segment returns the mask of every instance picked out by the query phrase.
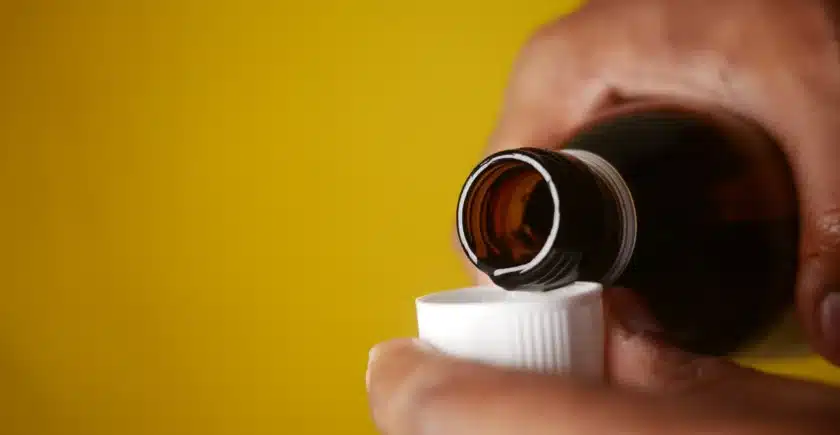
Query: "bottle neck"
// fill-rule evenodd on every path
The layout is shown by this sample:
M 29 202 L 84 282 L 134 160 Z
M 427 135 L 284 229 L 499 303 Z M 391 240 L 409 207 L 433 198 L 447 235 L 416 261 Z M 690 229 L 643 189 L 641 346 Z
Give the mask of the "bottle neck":
M 636 240 L 636 216 L 631 193 L 618 171 L 607 161 L 595 154 L 580 150 L 551 151 L 530 148 L 498 152 L 484 160 L 470 175 L 461 192 L 457 214 L 460 243 L 470 261 L 500 287 L 511 290 L 546 291 L 580 280 L 600 282 L 609 285 L 620 276 L 629 263 Z

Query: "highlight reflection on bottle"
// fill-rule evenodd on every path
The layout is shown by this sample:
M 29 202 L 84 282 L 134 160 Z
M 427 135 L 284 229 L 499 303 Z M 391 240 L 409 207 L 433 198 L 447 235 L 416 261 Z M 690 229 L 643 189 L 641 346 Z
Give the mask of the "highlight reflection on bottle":
M 793 303 L 799 230 L 797 196 L 787 161 L 766 133 L 739 117 L 667 103 L 638 103 L 607 112 L 583 126 L 555 150 L 526 148 L 497 152 L 480 163 L 470 174 L 459 198 L 457 215 L 459 240 L 469 260 L 499 286 L 513 291 L 545 291 L 579 280 L 631 288 L 639 294 L 662 325 L 669 340 L 690 351 L 714 355 L 731 354 L 763 336 L 779 321 Z

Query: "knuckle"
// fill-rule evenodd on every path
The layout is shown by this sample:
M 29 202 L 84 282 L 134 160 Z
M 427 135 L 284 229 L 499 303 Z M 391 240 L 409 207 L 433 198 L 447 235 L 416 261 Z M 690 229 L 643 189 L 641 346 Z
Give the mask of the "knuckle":
M 582 11 L 578 10 L 569 14 L 563 15 L 548 21 L 537 27 L 532 33 L 524 48 L 536 48 L 545 47 L 545 44 L 556 40 L 563 35 L 568 30 L 570 25 L 580 17 Z
M 563 67 L 568 67 L 569 63 L 573 62 L 573 57 L 566 54 L 568 47 L 563 36 L 565 32 L 565 19 L 554 23 L 547 24 L 539 28 L 532 34 L 519 51 L 514 67 L 514 79 L 519 78 L 523 80 L 533 79 L 535 75 L 542 76 L 548 71 L 555 69 L 553 63 L 558 59 L 562 59 L 566 63 Z
M 589 36 L 588 32 L 592 32 L 592 21 L 584 11 L 578 10 L 546 23 L 536 28 L 520 49 L 516 66 L 523 67 L 538 65 L 543 66 L 547 60 L 555 61 L 557 67 L 564 70 L 574 66 L 576 56 L 582 54 L 580 50 L 587 49 Z M 562 61 L 562 66 L 558 63 Z

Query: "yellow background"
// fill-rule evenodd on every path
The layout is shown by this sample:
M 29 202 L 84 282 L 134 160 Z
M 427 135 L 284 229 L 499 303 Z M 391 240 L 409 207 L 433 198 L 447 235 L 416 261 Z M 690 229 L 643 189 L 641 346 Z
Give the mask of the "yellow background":
M 0 312 L 0 433 L 11 435 L 95 434 L 308 434 L 373 433 L 365 402 L 363 378 L 368 348 L 378 340 L 414 333 L 414 296 L 467 283 L 449 249 L 454 197 L 492 126 L 510 63 L 520 45 L 535 26 L 572 7 L 559 0 L 295 1 L 18 1 L 0 4 Z M 831 376 L 825 364 L 815 360 L 772 368 L 813 376 Z

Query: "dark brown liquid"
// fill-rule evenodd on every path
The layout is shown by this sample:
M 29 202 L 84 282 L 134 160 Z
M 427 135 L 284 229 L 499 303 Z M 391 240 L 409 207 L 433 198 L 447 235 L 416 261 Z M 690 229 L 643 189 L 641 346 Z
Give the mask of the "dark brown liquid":
M 565 148 L 590 151 L 609 161 L 620 173 L 633 195 L 637 218 L 637 240 L 630 263 L 614 285 L 631 288 L 642 296 L 672 343 L 694 352 L 716 355 L 729 354 L 768 330 L 793 303 L 798 241 L 798 208 L 791 173 L 781 152 L 769 141 L 742 141 L 688 112 L 663 110 L 608 119 L 580 132 L 565 144 Z M 589 207 L 588 218 L 560 222 L 566 234 L 587 234 L 589 242 L 578 264 L 579 280 L 601 281 L 586 270 L 603 270 L 603 266 L 581 268 L 587 261 L 605 263 L 602 252 L 615 238 L 603 233 L 615 230 L 610 216 L 591 208 L 594 193 L 591 189 L 566 189 L 560 197 L 566 208 Z M 547 205 L 554 206 L 541 190 L 547 183 L 535 183 L 520 215 L 520 229 L 510 220 L 510 238 L 530 241 L 521 253 L 535 252 L 545 240 Z M 495 267 L 518 263 L 502 249 L 497 256 L 485 254 L 484 259 Z M 523 226 L 531 229 L 528 237 L 518 233 Z M 559 188 L 565 180 L 555 180 Z
M 496 268 L 502 268 L 508 265 L 525 263 L 534 258 L 547 239 L 552 223 L 552 201 L 548 186 L 539 173 L 526 163 L 515 161 L 509 161 L 498 164 L 484 173 L 476 185 L 478 190 L 477 195 L 484 200 L 476 206 L 480 208 L 472 217 L 472 228 L 488 236 L 476 239 L 474 249 L 478 256 L 486 260 L 487 265 Z

